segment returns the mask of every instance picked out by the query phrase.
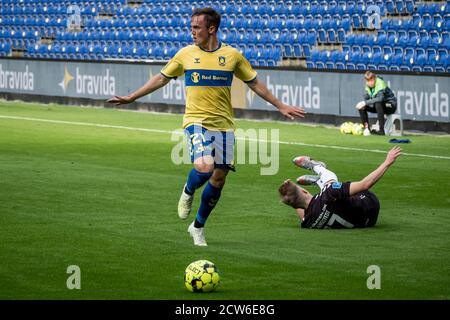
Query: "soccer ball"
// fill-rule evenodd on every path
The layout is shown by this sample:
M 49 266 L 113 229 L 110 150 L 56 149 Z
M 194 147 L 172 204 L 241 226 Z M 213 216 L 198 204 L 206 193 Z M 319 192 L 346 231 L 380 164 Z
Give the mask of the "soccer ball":
M 184 276 L 184 282 L 185 286 L 189 291 L 194 292 L 210 292 L 215 290 L 219 286 L 220 280 L 219 271 L 215 264 L 207 260 L 199 260 L 194 262 L 193 262 L 186 268 Z
M 355 135 L 362 135 L 364 130 L 364 126 L 363 125 L 358 123 L 354 123 L 352 129 L 352 134 Z
M 344 134 L 352 134 L 353 123 L 351 122 L 344 122 L 340 127 L 340 132 Z

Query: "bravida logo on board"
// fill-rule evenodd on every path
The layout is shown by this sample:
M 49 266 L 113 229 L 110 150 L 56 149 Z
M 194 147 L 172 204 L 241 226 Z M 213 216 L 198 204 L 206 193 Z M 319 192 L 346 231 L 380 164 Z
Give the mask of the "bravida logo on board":
M 309 82 L 304 86 L 288 84 L 272 84 L 270 76 L 266 76 L 266 83 L 269 90 L 284 103 L 291 105 L 300 105 L 308 109 L 312 108 L 315 109 L 320 109 L 320 88 L 312 84 L 312 80 L 309 76 L 307 80 Z M 271 105 L 268 102 L 267 105 Z
M 18 70 L 3 70 L 3 66 L 4 65 L 0 64 L 0 89 L 15 89 L 27 91 L 34 91 L 34 73 L 29 71 L 29 67 L 27 63 L 25 66 L 25 70 L 22 71 Z
M 449 116 L 449 95 L 441 89 L 438 83 L 434 83 L 434 90 L 424 91 L 401 90 L 397 90 L 396 94 L 397 96 L 399 106 L 403 107 L 403 110 L 399 110 L 403 114 L 418 116 L 447 117 Z
M 101 95 L 115 95 L 115 77 L 110 74 L 110 69 L 108 68 L 106 69 L 106 73 L 101 75 L 95 74 L 89 74 L 80 72 L 80 68 L 78 66 L 76 69 L 76 91 L 78 94 Z
M 116 89 L 116 84 L 115 77 L 111 75 L 111 71 L 107 67 L 103 74 L 89 74 L 84 72 L 78 67 L 76 67 L 75 72 L 75 77 L 70 71 L 66 64 L 64 67 L 64 75 L 62 81 L 58 84 L 63 90 L 65 94 L 70 87 L 71 80 L 75 80 L 75 89 L 77 94 L 90 95 L 100 95 L 104 96 L 115 95 Z

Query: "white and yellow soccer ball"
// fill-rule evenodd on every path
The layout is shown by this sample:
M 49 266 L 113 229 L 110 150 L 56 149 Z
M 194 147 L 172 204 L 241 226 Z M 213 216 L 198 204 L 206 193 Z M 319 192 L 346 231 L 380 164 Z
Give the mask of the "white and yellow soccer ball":
M 219 271 L 215 264 L 207 260 L 200 260 L 193 262 L 186 268 L 184 276 L 184 283 L 186 288 L 191 292 L 210 292 L 216 290 L 220 283 L 220 278 Z
M 341 124 L 340 128 L 340 132 L 344 134 L 352 134 L 353 124 L 352 122 L 345 122 Z
M 364 126 L 362 124 L 358 123 L 354 123 L 352 127 L 352 134 L 355 135 L 362 135 L 364 130 Z

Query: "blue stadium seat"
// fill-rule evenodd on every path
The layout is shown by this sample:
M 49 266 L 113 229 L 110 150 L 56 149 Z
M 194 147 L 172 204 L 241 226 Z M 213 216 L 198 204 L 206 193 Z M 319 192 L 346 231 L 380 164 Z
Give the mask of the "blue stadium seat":
M 345 64 L 342 62 L 336 62 L 335 65 L 335 69 L 342 70 L 346 69 L 345 68 Z
M 132 57 L 132 51 L 131 47 L 127 46 L 121 46 L 118 48 L 118 52 L 119 56 L 127 59 L 131 59 Z
M 411 71 L 411 66 L 405 65 L 401 65 L 398 71 Z
M 327 30 L 327 34 L 328 42 L 330 43 L 334 43 L 338 42 L 337 39 L 338 41 L 336 33 L 337 32 L 333 29 L 329 29 Z
M 428 36 L 420 37 L 420 38 L 417 43 L 419 47 L 426 48 L 430 46 L 432 46 L 433 43 L 431 38 Z
M 389 67 L 389 71 L 400 71 L 400 66 L 398 65 L 390 65 Z
M 448 56 L 450 45 L 448 34 L 450 27 L 450 7 L 448 3 L 424 3 L 411 0 L 401 0 L 388 1 L 380 0 L 298 1 L 264 0 L 252 3 L 247 1 L 217 2 L 210 3 L 222 12 L 221 40 L 241 49 L 248 47 L 257 65 L 276 65 L 275 51 L 286 57 L 310 57 L 311 49 L 318 43 L 341 43 L 343 52 L 357 54 L 362 61 L 340 61 L 333 50 L 321 60 L 326 68 L 362 68 L 360 66 L 390 68 L 390 55 L 395 47 L 395 56 L 399 55 L 399 48 L 408 49 L 408 55 L 414 55 L 418 63 L 410 68 L 415 70 L 423 64 L 423 70 L 428 70 L 431 58 L 438 57 L 434 64 L 445 69 L 447 65 L 439 60 L 440 56 Z M 24 46 L 31 49 L 26 56 L 37 55 L 56 58 L 99 59 L 107 57 L 170 57 L 175 49 L 192 42 L 189 27 L 189 18 L 192 8 L 191 1 L 180 2 L 146 1 L 136 8 L 126 5 L 125 1 L 102 2 L 74 0 L 81 5 L 84 27 L 83 32 L 67 32 L 65 28 L 68 0 L 47 0 L 43 2 L 33 0 L 24 5 L 5 5 L 1 7 L 0 24 L 0 43 Z M 351 34 L 351 28 L 366 28 L 368 18 L 367 5 L 378 4 L 384 17 L 377 36 Z M 34 43 L 46 35 L 55 35 L 57 40 L 47 53 L 42 45 L 35 49 Z M 385 17 L 386 12 L 409 12 L 412 19 Z M 95 19 L 99 12 L 113 14 L 112 19 Z M 155 48 L 152 52 L 137 52 L 141 46 Z M 262 62 L 255 54 L 256 43 L 262 51 Z M 409 67 L 403 62 L 396 67 Z M 389 59 L 378 61 L 387 54 Z M 371 53 L 369 61 L 363 60 Z M 98 53 L 98 46 L 104 49 Z M 267 52 L 271 52 L 272 56 L 267 56 Z M 418 8 L 414 11 L 415 2 Z M 428 59 L 425 65 L 424 56 Z
M 341 28 L 337 30 L 337 41 L 340 43 L 345 43 L 346 41 L 346 33 L 345 29 Z
M 346 31 L 350 31 L 351 29 L 351 21 L 350 17 L 346 17 L 348 18 L 342 18 L 340 24 L 341 28 L 345 30 Z
M 293 47 L 294 53 L 294 57 L 301 57 L 303 54 L 302 47 L 300 43 L 294 43 L 292 47 Z
M 45 57 L 49 52 L 48 45 L 43 45 L 43 44 L 41 45 L 37 48 L 36 53 L 38 57 Z
M 321 51 L 319 50 L 312 50 L 311 52 L 310 59 L 311 61 L 315 63 L 315 62 L 320 61 L 321 55 Z
M 405 5 L 406 12 L 411 13 L 413 13 L 415 9 L 415 5 L 414 0 L 405 0 L 404 6 Z
M 325 29 L 322 28 L 318 30 L 318 38 L 319 42 L 325 43 L 326 41 L 327 43 L 327 35 Z
M 288 43 L 284 43 L 283 46 L 283 55 L 287 57 L 294 57 L 295 55 L 294 56 L 294 51 L 293 47 L 289 44 Z
M 394 1 L 390 0 L 386 0 L 388 1 L 385 1 L 385 5 L 387 12 L 392 14 L 397 12 L 396 11 L 396 10 Z
M 416 64 L 422 68 L 423 67 L 427 64 L 428 60 L 427 56 L 425 54 L 422 54 L 418 55 L 415 61 Z
M 433 19 L 431 15 L 429 14 L 425 14 L 422 16 L 422 20 L 419 24 L 419 28 L 427 30 L 432 30 L 433 28 Z
M 315 68 L 322 69 L 326 69 L 326 67 L 324 63 L 325 62 L 319 61 L 315 64 Z
M 353 28 L 362 28 L 363 26 L 363 22 L 362 24 L 361 18 L 359 14 L 356 14 L 352 15 L 352 22 Z
M 305 57 L 309 57 L 311 52 L 311 48 L 310 44 L 306 43 L 302 44 L 301 46 L 303 54 Z
M 399 37 L 397 43 L 395 43 L 399 46 L 403 47 L 407 47 L 409 44 L 410 39 L 408 35 L 406 34 L 403 35 Z
M 383 65 L 387 68 L 384 70 L 388 70 L 389 67 L 392 63 L 392 54 L 383 54 L 382 57 L 383 59 L 381 64 L 380 65 L 380 66 Z
M 404 59 L 403 53 L 397 53 L 393 55 L 391 61 L 390 59 L 390 64 L 396 66 L 400 66 L 403 62 L 403 57 Z
M 434 67 L 434 72 L 443 73 L 447 72 L 446 71 L 445 67 L 441 66 L 442 65 L 438 65 Z

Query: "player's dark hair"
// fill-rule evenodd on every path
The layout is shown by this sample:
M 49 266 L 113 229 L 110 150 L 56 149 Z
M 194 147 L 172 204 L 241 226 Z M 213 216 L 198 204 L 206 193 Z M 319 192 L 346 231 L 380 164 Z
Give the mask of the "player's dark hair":
M 221 19 L 221 15 L 211 7 L 208 7 L 204 8 L 200 8 L 194 9 L 193 14 L 192 12 L 191 18 L 195 16 L 204 15 L 206 20 L 206 26 L 208 29 L 211 25 L 216 27 L 216 33 L 218 30 L 220 25 Z

